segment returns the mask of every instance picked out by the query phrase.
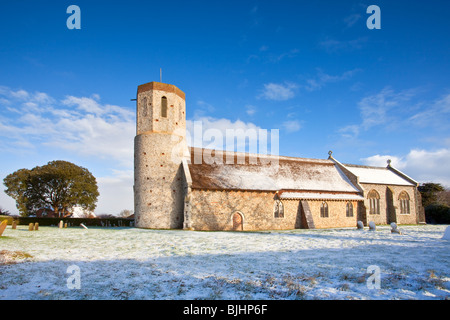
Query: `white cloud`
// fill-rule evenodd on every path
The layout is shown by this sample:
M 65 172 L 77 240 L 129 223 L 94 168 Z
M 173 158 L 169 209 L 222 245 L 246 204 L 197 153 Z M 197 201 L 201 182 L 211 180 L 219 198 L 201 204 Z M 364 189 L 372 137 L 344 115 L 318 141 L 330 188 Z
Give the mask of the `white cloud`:
M 134 112 L 126 108 L 101 103 L 98 95 L 94 94 L 90 97 L 80 97 L 68 96 L 62 100 L 58 100 L 42 92 L 30 93 L 24 90 L 15 91 L 1 85 L 0 90 L 0 98 L 15 106 L 14 110 L 4 109 L 0 115 L 0 145 L 3 152 L 19 154 L 25 152 L 33 154 L 45 147 L 47 151 L 59 155 L 63 150 L 77 157 L 85 157 L 86 161 L 101 159 L 104 163 L 104 170 L 114 172 L 110 175 L 97 177 L 100 195 L 96 212 L 118 213 L 123 209 L 133 209 L 133 141 L 135 134 L 135 117 Z M 7 208 L 11 211 L 18 212 L 13 208 Z
M 342 137 L 347 138 L 357 138 L 361 132 L 367 131 L 372 128 L 380 126 L 387 129 L 404 128 L 412 123 L 411 113 L 417 110 L 417 102 L 410 102 L 417 94 L 417 89 L 412 89 L 396 92 L 390 88 L 386 87 L 378 93 L 364 97 L 357 104 L 361 119 L 360 124 L 350 124 L 343 127 L 338 130 Z M 430 118 L 431 115 L 436 116 L 436 112 L 426 111 L 427 116 L 421 116 L 417 113 L 415 118 Z
M 294 97 L 295 95 L 295 91 L 298 87 L 298 85 L 291 83 L 285 82 L 287 83 L 281 84 L 272 83 L 264 84 L 264 89 L 262 93 L 259 97 L 262 98 L 269 100 L 282 101 L 290 99 Z
M 450 111 L 450 94 L 447 94 L 431 103 L 426 106 L 426 109 L 419 112 L 413 115 L 409 119 L 410 123 L 422 127 L 432 125 L 436 126 L 441 125 L 448 126 L 449 117 Z
M 95 100 L 100 98 L 96 94 L 92 98 L 68 96 L 63 101 L 58 101 L 46 94 L 40 92 L 31 94 L 23 90 L 14 91 L 2 86 L 1 93 L 18 103 L 16 118 L 11 116 L 0 118 L 0 125 L 1 131 L 0 135 L 8 139 L 3 139 L 9 150 L 24 146 L 33 146 L 37 148 L 41 146 L 49 146 L 54 148 L 67 150 L 76 154 L 117 161 L 120 165 L 132 166 L 133 152 L 133 140 L 135 133 L 135 122 L 134 113 L 126 108 L 110 105 L 103 105 Z
M 343 137 L 347 139 L 352 139 L 358 137 L 358 136 L 360 132 L 360 126 L 358 125 L 348 125 L 344 127 L 339 129 L 338 131 L 341 135 Z
M 232 121 L 224 118 L 218 119 L 210 117 L 203 117 L 192 120 L 187 120 L 186 126 L 187 142 L 189 146 L 220 150 L 224 150 L 253 153 L 268 154 L 273 154 L 277 155 L 279 151 L 279 130 L 274 128 L 264 129 L 250 122 L 244 122 L 240 120 Z
M 402 156 L 382 155 L 375 155 L 367 158 L 361 159 L 365 165 L 382 166 L 387 166 L 386 160 L 390 159 L 392 160 L 391 165 L 396 168 L 402 171 L 415 180 L 421 183 L 430 182 L 440 183 L 450 188 L 450 160 L 450 149 L 446 148 L 435 150 L 413 149 L 407 154 Z
M 335 75 L 335 76 L 324 73 L 321 69 L 318 69 L 317 76 L 313 78 L 307 80 L 307 85 L 304 86 L 305 89 L 309 91 L 313 91 L 321 89 L 324 86 L 329 83 L 334 83 L 350 79 L 352 77 L 357 73 L 361 71 L 361 69 L 355 69 L 343 72 L 341 75 Z
M 295 132 L 300 130 L 301 129 L 301 125 L 299 121 L 297 120 L 291 120 L 289 121 L 284 121 L 282 125 L 285 130 L 289 133 Z
M 396 93 L 391 88 L 386 88 L 377 94 L 363 98 L 358 104 L 362 118 L 362 127 L 365 129 L 378 125 L 383 124 L 383 125 L 390 124 L 394 121 L 403 118 L 404 112 L 411 108 L 405 108 L 405 103 L 410 101 L 415 94 L 414 90 L 406 90 Z
M 368 39 L 367 37 L 361 37 L 356 39 L 350 40 L 340 40 L 332 39 L 328 38 L 324 40 L 319 42 L 319 45 L 324 48 L 327 52 L 332 53 L 343 51 L 350 51 L 357 50 L 362 48 L 364 43 L 366 43 Z
M 134 210 L 134 195 L 133 190 L 134 178 L 134 174 L 132 170 L 114 170 L 114 175 L 97 178 L 97 181 L 100 195 L 98 199 L 97 210 L 95 210 L 97 215 L 104 213 L 117 215 L 124 209 Z
M 344 23 L 345 23 L 347 28 L 349 28 L 351 27 L 359 21 L 362 17 L 360 14 L 352 14 L 344 18 Z
M 245 106 L 246 112 L 247 114 L 251 116 L 255 114 L 257 110 L 257 108 L 255 106 L 251 105 L 247 105 Z

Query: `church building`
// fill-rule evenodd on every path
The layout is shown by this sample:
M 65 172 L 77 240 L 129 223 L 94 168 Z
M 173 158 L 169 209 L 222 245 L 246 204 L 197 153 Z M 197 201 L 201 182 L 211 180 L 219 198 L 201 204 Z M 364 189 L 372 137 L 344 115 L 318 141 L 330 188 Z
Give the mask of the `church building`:
M 329 151 L 328 159 L 314 159 L 267 155 L 262 155 L 188 147 L 186 141 L 186 110 L 185 93 L 173 85 L 157 82 L 151 82 L 138 86 L 137 94 L 137 131 L 135 139 L 134 197 L 136 226 L 140 228 L 206 230 L 277 230 L 349 227 L 356 227 L 358 220 L 367 225 L 371 221 L 379 225 L 394 222 L 398 224 L 417 224 L 425 221 L 417 182 L 392 166 L 389 161 L 386 167 L 372 167 L 339 163 Z M 224 161 L 213 162 L 204 160 L 205 154 Z

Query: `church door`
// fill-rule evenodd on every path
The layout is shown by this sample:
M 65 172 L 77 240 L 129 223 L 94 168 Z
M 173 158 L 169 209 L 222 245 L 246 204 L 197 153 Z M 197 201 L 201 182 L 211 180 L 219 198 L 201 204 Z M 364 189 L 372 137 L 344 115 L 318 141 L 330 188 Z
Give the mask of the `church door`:
M 238 231 L 242 231 L 243 229 L 243 219 L 241 214 L 236 212 L 233 216 L 233 230 Z

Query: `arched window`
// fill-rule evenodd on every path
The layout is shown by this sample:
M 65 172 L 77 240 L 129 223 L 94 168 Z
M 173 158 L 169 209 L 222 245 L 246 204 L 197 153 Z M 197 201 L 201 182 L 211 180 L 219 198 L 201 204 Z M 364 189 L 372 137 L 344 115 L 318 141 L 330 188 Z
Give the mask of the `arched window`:
M 284 208 L 283 204 L 280 200 L 276 200 L 274 204 L 274 217 L 277 218 L 284 218 Z
M 166 118 L 167 116 L 167 99 L 164 95 L 161 99 L 161 117 L 162 117 Z
M 408 193 L 404 191 L 402 191 L 399 196 L 400 206 L 400 214 L 409 214 L 410 212 L 410 199 Z
M 320 217 L 322 217 L 327 218 L 328 216 L 328 204 L 326 202 L 322 202 L 320 209 Z
M 347 202 L 346 207 L 346 217 L 353 217 L 353 204 L 351 202 Z
M 375 190 L 371 190 L 368 195 L 369 203 L 369 214 L 380 214 L 380 197 L 377 191 Z

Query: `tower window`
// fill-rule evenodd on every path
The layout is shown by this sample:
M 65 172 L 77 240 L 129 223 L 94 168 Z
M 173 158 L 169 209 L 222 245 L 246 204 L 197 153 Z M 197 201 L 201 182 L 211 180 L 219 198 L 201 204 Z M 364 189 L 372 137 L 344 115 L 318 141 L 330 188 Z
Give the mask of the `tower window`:
M 167 116 L 167 99 L 164 95 L 161 99 L 161 117 L 162 117 L 166 118 Z

